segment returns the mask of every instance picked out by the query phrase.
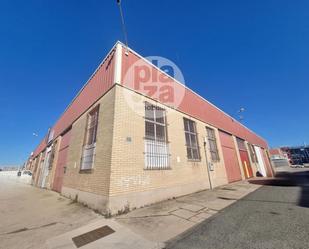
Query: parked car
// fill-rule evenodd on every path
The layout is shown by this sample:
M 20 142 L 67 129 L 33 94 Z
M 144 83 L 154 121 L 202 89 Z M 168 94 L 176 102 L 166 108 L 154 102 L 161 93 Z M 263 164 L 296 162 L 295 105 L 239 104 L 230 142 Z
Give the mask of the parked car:
M 23 173 L 23 175 L 27 175 L 32 176 L 32 172 L 29 170 L 24 170 Z
M 304 168 L 304 165 L 298 165 L 300 164 L 296 165 L 293 165 L 290 167 L 295 168 Z

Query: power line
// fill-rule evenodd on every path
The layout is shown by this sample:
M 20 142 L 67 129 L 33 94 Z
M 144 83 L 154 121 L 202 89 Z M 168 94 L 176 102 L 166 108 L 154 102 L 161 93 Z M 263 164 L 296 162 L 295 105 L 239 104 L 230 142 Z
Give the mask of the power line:
M 127 32 L 125 24 L 123 12 L 121 2 L 121 0 L 117 0 L 117 6 L 118 4 L 120 14 L 122 27 L 123 34 L 125 41 L 126 47 L 128 50 L 128 41 Z

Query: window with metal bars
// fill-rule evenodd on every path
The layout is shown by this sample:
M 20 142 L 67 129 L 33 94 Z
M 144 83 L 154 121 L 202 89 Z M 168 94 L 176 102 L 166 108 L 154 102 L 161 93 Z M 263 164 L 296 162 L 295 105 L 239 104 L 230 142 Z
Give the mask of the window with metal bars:
M 169 157 L 169 153 L 167 137 L 166 120 L 166 113 L 164 109 L 153 105 L 145 101 L 145 169 L 170 169 Z
M 86 128 L 85 135 L 83 150 L 83 152 L 81 162 L 81 170 L 87 170 L 92 168 L 95 156 L 95 151 L 97 135 L 98 122 L 99 112 L 99 105 L 92 110 L 88 113 L 87 118 Z
M 196 127 L 196 123 L 193 121 L 186 118 L 184 118 L 184 126 L 186 143 L 187 153 L 187 158 L 190 160 L 195 160 L 199 161 L 200 159 L 200 154 L 198 142 Z
M 209 144 L 209 148 L 211 156 L 211 158 L 213 162 L 217 162 L 221 160 L 220 159 L 217 144 L 215 133 L 215 130 L 211 128 L 207 127 L 206 126 L 208 140 Z

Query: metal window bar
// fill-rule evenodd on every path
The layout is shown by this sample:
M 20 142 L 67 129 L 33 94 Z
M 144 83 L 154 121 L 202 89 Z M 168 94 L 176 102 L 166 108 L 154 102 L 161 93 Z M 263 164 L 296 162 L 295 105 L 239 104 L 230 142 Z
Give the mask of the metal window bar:
M 94 161 L 95 155 L 95 144 L 90 146 L 85 146 L 84 148 L 82 157 L 81 162 L 81 169 L 84 170 L 91 169 Z
M 97 133 L 98 124 L 99 106 L 98 106 L 93 109 L 93 110 L 89 112 L 88 117 L 86 128 L 85 143 L 83 149 L 81 161 L 81 165 L 80 169 L 83 170 L 87 170 L 92 168 L 94 162 L 95 156 L 96 139 Z
M 95 143 L 96 139 L 97 128 L 98 124 L 98 110 L 93 111 L 95 112 L 89 114 L 88 120 L 87 131 L 87 140 L 86 140 L 88 145 Z
M 214 129 L 212 129 L 208 127 L 206 127 L 207 131 L 209 146 L 209 148 L 211 156 L 212 161 L 218 161 L 220 160 L 219 155 L 217 144 L 215 133 Z
M 170 157 L 168 146 L 169 145 L 165 142 L 161 142 L 153 140 L 147 140 L 146 138 L 145 143 L 145 169 L 169 169 L 170 167 L 169 157 Z
M 146 102 L 145 105 L 145 122 L 145 165 L 145 169 L 170 169 L 170 157 L 167 139 L 166 119 L 165 110 L 162 108 L 154 106 Z M 160 112 L 162 116 L 163 114 L 163 119 L 160 115 Z
M 190 155 L 188 152 L 187 155 L 188 159 L 193 160 L 200 160 L 200 153 L 198 143 L 198 139 L 196 129 L 196 125 L 194 121 L 184 118 L 184 122 L 185 130 L 186 143 L 187 150 L 191 151 L 190 152 Z M 196 143 L 192 142 L 192 139 L 194 137 L 195 142 Z

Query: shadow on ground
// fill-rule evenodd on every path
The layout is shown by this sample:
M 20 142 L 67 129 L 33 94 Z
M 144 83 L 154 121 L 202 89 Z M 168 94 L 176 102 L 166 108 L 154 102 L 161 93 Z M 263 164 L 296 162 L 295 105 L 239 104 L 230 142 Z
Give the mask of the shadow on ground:
M 298 202 L 299 207 L 304 207 L 309 208 L 309 170 L 305 171 L 297 172 L 277 172 L 275 178 L 269 179 L 253 179 L 248 181 L 253 184 L 254 184 L 270 186 L 293 187 L 297 186 L 301 188 L 300 196 Z

